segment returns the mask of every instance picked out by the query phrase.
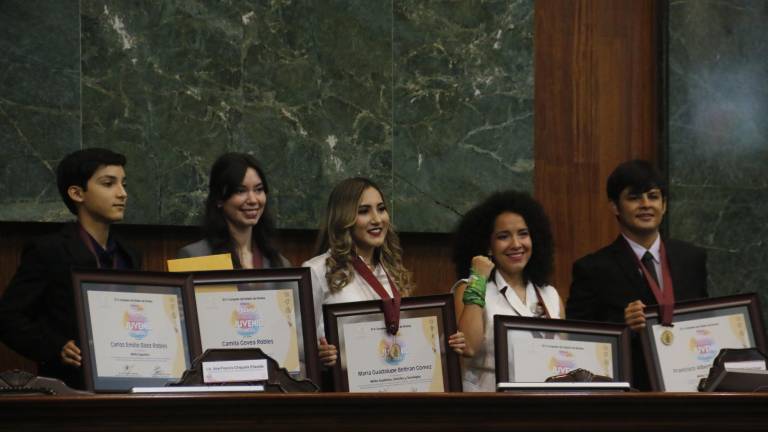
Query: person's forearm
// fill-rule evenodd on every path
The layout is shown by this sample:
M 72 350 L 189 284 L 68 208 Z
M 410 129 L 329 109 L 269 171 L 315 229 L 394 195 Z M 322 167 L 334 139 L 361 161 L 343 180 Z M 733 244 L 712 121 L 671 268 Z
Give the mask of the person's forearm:
M 466 349 L 463 356 L 472 357 L 481 348 L 484 341 L 484 334 L 485 332 L 483 316 L 483 308 L 472 304 L 464 306 L 459 323 L 459 330 L 464 333 L 466 342 Z

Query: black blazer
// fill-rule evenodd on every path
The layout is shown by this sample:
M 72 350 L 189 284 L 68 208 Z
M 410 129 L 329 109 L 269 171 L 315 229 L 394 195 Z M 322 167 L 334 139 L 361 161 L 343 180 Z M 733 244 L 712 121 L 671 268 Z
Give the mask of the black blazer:
M 646 305 L 652 305 L 657 303 L 651 289 L 638 269 L 636 260 L 623 238 L 619 236 L 613 243 L 576 261 L 573 266 L 570 293 L 566 306 L 566 318 L 571 319 L 624 323 L 624 310 L 629 302 L 640 300 Z M 685 242 L 669 239 L 664 240 L 676 302 L 707 297 L 707 285 L 706 252 L 702 249 Z M 642 390 L 650 390 L 650 384 L 639 336 L 633 332 L 632 343 L 632 352 L 633 386 Z
M 647 284 L 623 238 L 619 236 L 613 243 L 576 261 L 572 269 L 572 282 L 566 308 L 566 318 L 620 323 L 624 323 L 624 310 L 628 303 L 641 299 L 645 305 L 652 305 L 657 303 L 650 288 Z M 706 252 L 702 249 L 685 242 L 666 238 L 665 243 L 670 272 L 674 288 L 675 302 L 707 297 L 707 285 Z
M 72 387 L 83 388 L 81 371 L 63 364 L 60 359 L 60 350 L 68 340 L 75 340 L 80 347 L 71 273 L 72 268 L 97 268 L 96 260 L 80 238 L 78 224 L 67 224 L 60 232 L 38 238 L 24 247 L 19 267 L 0 300 L 0 340 L 17 352 L 39 363 L 39 375 L 60 378 Z M 130 268 L 141 268 L 141 258 L 118 238 L 113 236 L 119 247 L 130 257 Z

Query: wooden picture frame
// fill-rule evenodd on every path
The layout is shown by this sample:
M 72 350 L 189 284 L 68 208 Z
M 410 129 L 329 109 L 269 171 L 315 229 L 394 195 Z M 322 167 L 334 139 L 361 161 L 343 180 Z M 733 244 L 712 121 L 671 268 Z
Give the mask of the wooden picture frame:
M 517 316 L 495 315 L 494 320 L 494 337 L 496 376 L 496 383 L 521 382 L 542 382 L 550 376 L 560 375 L 579 368 L 583 368 L 597 375 L 608 376 L 619 382 L 631 382 L 631 354 L 629 330 L 625 325 L 599 322 L 523 317 Z M 583 356 L 595 349 L 596 356 Z M 535 357 L 530 358 L 531 353 L 535 353 Z M 599 369 L 592 365 L 592 360 Z M 515 365 L 515 357 L 518 361 Z
M 191 365 L 193 352 L 197 349 L 194 344 L 194 315 L 190 313 L 183 296 L 191 281 L 189 275 L 185 274 L 98 269 L 76 270 L 71 273 L 79 328 L 82 363 L 86 388 L 94 392 L 127 392 L 134 387 L 156 387 L 178 380 Z
M 652 391 L 696 391 L 699 379 L 706 377 L 714 360 L 721 348 L 746 348 L 755 347 L 766 352 L 766 338 L 762 315 L 757 294 L 750 293 L 714 298 L 680 302 L 675 305 L 672 327 L 660 325 L 658 306 L 646 307 L 646 328 L 640 333 L 643 350 L 651 385 Z
M 195 316 L 196 357 L 208 348 L 260 348 L 268 355 L 273 358 L 295 378 L 300 379 L 306 378 L 319 386 L 321 379 L 310 272 L 308 268 L 277 268 L 269 269 L 231 270 L 192 272 L 190 287 L 186 294 L 190 309 Z
M 343 392 L 425 391 L 430 392 L 461 392 L 461 375 L 458 355 L 448 345 L 448 337 L 457 331 L 452 294 L 402 298 L 400 310 L 400 327 L 396 337 L 386 334 L 381 300 L 323 305 L 323 311 L 326 336 L 329 343 L 338 348 L 338 359 L 333 369 L 334 389 Z

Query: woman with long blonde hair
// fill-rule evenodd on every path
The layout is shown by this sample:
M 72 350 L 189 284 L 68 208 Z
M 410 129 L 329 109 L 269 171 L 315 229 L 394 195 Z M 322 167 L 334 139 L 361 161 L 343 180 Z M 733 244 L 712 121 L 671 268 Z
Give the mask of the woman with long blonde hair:
M 337 185 L 330 194 L 325 218 L 318 239 L 318 255 L 303 264 L 311 270 L 321 360 L 327 367 L 335 364 L 337 357 L 336 347 L 328 344 L 325 338 L 322 311 L 322 304 L 344 303 L 380 299 L 383 294 L 393 299 L 410 295 L 415 289 L 411 274 L 402 263 L 402 251 L 397 234 L 391 224 L 389 214 L 380 188 L 369 179 L 357 177 L 344 180 Z M 461 355 L 464 347 L 464 336 L 460 333 L 450 336 L 449 345 Z

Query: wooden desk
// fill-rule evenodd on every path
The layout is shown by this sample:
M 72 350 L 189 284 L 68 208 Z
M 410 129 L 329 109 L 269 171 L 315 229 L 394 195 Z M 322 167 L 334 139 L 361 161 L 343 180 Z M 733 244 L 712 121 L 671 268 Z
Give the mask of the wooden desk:
M 289 430 L 378 431 L 547 431 L 743 431 L 768 429 L 768 394 L 629 393 L 584 395 L 568 394 L 488 394 L 299 394 L 281 395 L 268 394 L 144 395 L 118 395 L 30 397 L 0 396 L 0 431 L 40 431 L 63 430 L 94 431 L 116 430 L 133 431 L 236 431 L 245 430 L 282 431 Z

